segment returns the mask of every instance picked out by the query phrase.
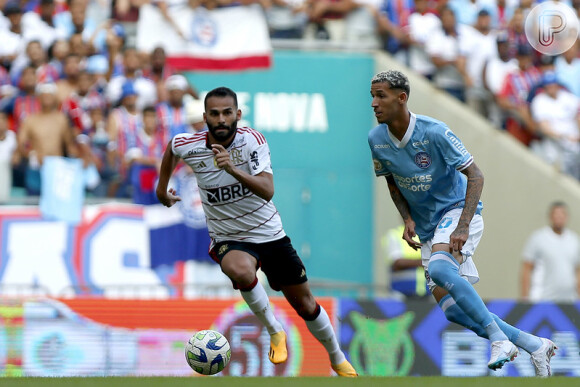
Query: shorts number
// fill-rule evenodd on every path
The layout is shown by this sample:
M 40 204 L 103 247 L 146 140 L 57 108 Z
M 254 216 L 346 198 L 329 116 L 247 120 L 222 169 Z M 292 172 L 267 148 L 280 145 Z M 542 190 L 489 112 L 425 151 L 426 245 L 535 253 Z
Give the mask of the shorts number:
M 444 229 L 450 226 L 453 220 L 451 217 L 444 217 L 439 224 L 438 229 Z

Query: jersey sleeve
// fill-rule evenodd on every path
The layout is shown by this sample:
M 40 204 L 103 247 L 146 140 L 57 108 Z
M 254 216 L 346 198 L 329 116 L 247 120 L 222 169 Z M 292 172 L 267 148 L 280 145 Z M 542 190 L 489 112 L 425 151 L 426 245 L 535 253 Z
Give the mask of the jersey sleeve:
M 180 151 L 180 147 L 176 147 L 176 142 L 178 144 L 183 142 L 185 137 L 189 135 L 186 133 L 182 133 L 174 136 L 171 141 L 171 145 L 172 153 L 176 156 L 182 158 L 182 155 Z
M 448 127 L 444 125 L 441 130 L 436 131 L 435 141 L 447 165 L 454 167 L 457 170 L 461 171 L 463 170 L 473 163 L 473 158 L 461 141 Z
M 392 174 L 386 167 L 385 163 L 381 160 L 380 156 L 375 148 L 374 142 L 372 138 L 372 134 L 369 134 L 368 141 L 371 152 L 372 159 L 373 163 L 373 168 L 376 176 L 388 176 Z
M 248 160 L 249 170 L 252 175 L 256 175 L 262 172 L 273 174 L 271 163 L 269 146 L 264 136 L 257 131 L 253 130 L 249 136 Z

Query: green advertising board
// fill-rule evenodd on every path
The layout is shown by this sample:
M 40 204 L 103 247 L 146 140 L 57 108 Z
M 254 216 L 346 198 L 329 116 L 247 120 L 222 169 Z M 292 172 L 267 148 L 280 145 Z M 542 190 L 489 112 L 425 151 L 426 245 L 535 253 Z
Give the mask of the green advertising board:
M 193 72 L 186 74 L 190 83 L 202 94 L 218 86 L 228 86 L 238 93 L 238 103 L 244 117 L 238 126 L 251 126 L 265 135 L 270 147 L 276 188 L 274 201 L 281 215 L 285 229 L 306 266 L 310 279 L 323 279 L 371 284 L 373 279 L 372 214 L 372 165 L 367 142 L 367 133 L 373 125 L 369 96 L 370 82 L 374 69 L 374 61 L 372 55 L 295 51 L 276 51 L 271 69 L 264 71 L 234 72 Z

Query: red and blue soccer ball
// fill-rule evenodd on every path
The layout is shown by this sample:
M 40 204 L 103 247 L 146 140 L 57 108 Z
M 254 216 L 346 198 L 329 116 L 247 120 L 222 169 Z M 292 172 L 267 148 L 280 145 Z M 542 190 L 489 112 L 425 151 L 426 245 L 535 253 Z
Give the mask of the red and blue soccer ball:
M 219 373 L 226 367 L 230 360 L 231 356 L 231 350 L 230 345 L 225 336 L 218 332 L 213 330 L 202 330 L 193 335 L 185 345 L 185 353 L 186 361 L 193 370 L 202 375 L 213 375 Z

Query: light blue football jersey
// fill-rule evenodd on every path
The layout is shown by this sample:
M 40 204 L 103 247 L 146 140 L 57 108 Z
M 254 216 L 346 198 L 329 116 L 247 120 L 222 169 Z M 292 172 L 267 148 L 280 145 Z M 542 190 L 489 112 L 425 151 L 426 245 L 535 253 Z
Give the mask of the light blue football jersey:
M 390 132 L 385 124 L 378 125 L 369 132 L 368 139 L 376 176 L 387 176 L 392 175 L 402 194 L 409 204 L 411 215 L 416 224 L 416 232 L 422 243 L 432 239 L 436 227 L 445 213 L 453 208 L 464 206 L 468 178 L 460 171 L 466 168 L 473 162 L 473 158 L 456 135 L 442 122 L 426 116 L 411 114 L 409 126 L 401 142 Z M 483 203 L 479 202 L 476 213 L 481 213 Z

